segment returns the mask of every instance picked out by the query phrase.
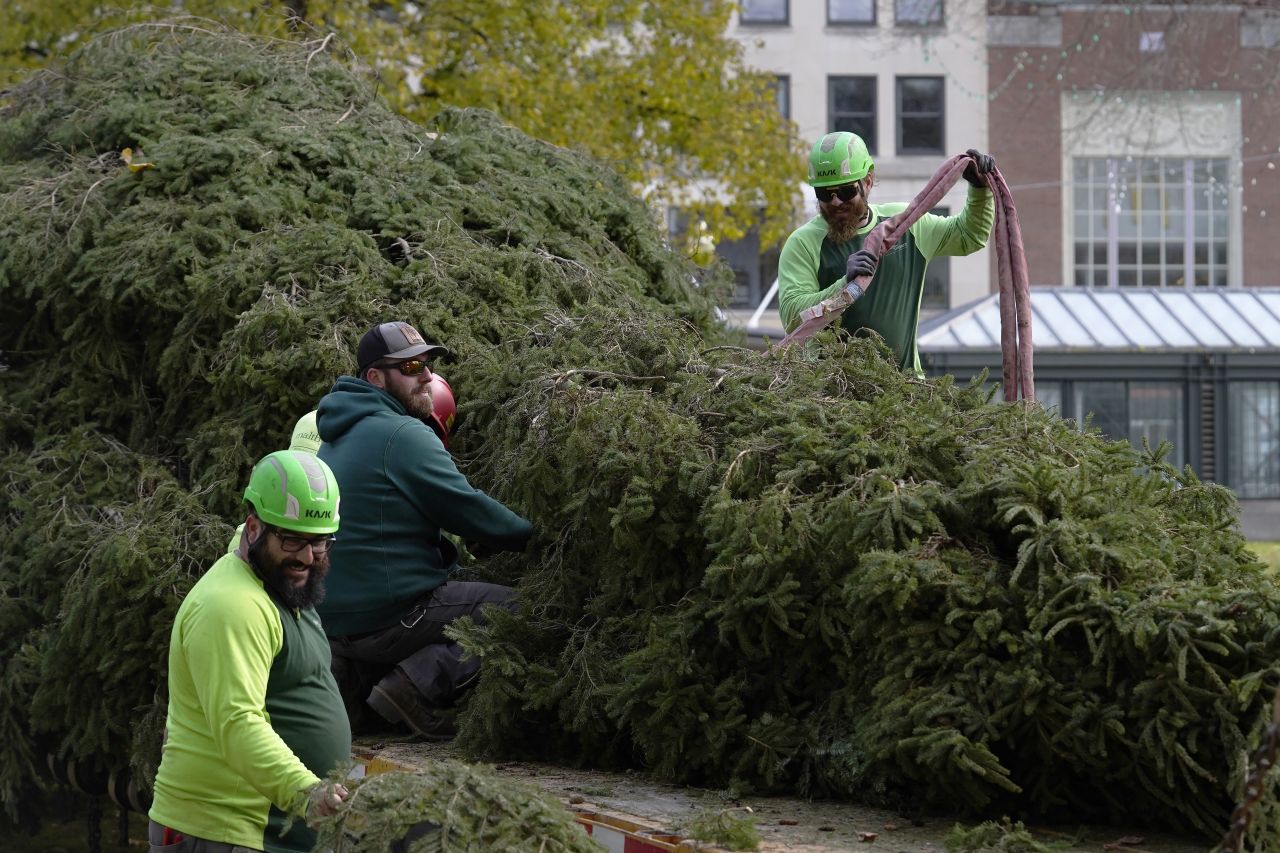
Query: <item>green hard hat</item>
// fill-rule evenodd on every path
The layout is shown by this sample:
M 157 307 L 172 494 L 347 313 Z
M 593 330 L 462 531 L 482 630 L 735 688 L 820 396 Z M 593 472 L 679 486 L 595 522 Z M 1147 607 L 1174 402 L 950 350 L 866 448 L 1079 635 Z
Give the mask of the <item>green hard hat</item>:
M 265 523 L 295 532 L 315 534 L 333 534 L 339 527 L 339 489 L 335 476 L 327 464 L 314 455 L 294 450 L 284 450 L 267 454 L 253 469 L 244 497 L 253 507 L 256 514 Z
M 316 412 L 313 410 L 303 415 L 296 423 L 292 433 L 289 449 L 314 454 L 318 452 L 321 442 L 318 432 L 316 420 Z
M 862 180 L 875 165 L 865 143 L 858 135 L 847 131 L 828 133 L 815 143 L 809 159 L 808 182 L 813 187 L 832 186 Z

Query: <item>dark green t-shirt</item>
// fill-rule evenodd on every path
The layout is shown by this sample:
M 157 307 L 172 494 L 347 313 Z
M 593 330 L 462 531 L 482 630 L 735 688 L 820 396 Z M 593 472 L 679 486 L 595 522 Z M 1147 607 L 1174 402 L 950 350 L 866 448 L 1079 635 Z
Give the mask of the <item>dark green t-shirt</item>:
M 280 618 L 284 636 L 283 647 L 272 663 L 268 678 L 265 707 L 272 726 L 295 755 L 320 777 L 350 761 L 350 727 L 340 693 L 331 671 L 331 654 L 328 640 L 315 609 L 289 610 L 272 595 Z M 282 839 L 279 834 L 289 818 L 274 804 L 269 813 L 263 848 L 268 851 L 311 851 L 315 845 L 316 835 L 302 820 L 295 820 L 289 832 Z

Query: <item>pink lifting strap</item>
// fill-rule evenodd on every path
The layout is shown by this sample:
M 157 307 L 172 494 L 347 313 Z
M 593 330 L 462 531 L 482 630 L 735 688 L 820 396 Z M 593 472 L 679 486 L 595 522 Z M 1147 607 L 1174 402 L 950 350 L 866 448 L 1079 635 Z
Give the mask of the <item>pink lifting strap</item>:
M 997 168 L 986 177 L 994 196 L 996 210 L 995 243 L 998 271 L 1004 401 L 1034 400 L 1032 324 L 1028 270 L 1015 206 L 1008 186 Z M 935 207 L 962 176 L 971 159 L 967 154 L 955 155 L 944 163 L 906 209 L 876 226 L 864 240 L 863 247 L 882 258 L 920 217 Z M 800 313 L 800 326 L 778 342 L 778 351 L 803 342 L 836 319 L 855 299 L 847 288 Z M 865 291 L 870 287 L 871 277 L 863 276 L 853 282 Z

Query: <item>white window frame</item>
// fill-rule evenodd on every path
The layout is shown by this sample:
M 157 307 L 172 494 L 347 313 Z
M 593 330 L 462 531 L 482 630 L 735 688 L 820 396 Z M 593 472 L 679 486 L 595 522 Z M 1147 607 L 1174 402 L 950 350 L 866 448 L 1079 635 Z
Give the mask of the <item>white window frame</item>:
M 876 27 L 878 20 L 878 0 L 869 0 L 871 14 L 869 19 L 863 20 L 835 18 L 832 13 L 832 0 L 825 0 L 826 5 L 827 25 L 841 27 Z
M 904 19 L 901 15 L 901 10 L 904 0 L 894 0 L 895 25 L 910 28 L 924 28 L 945 26 L 946 16 L 945 0 L 932 0 L 936 3 L 937 15 L 937 20 Z M 915 0 L 916 3 L 922 0 Z
M 775 96 L 779 111 L 783 118 L 788 120 L 792 119 L 791 96 L 791 74 L 775 74 L 773 83 Z
M 938 75 L 899 75 L 895 77 L 894 92 L 895 153 L 901 157 L 941 155 L 947 151 L 947 77 Z M 903 105 L 903 84 L 915 81 L 926 81 L 937 84 L 939 98 L 936 113 L 932 111 L 921 113 L 913 112 L 908 114 Z M 940 140 L 937 148 L 914 147 L 909 148 L 905 145 L 903 123 L 905 119 L 931 119 L 935 117 L 940 125 Z
M 1105 214 L 1107 227 L 1092 234 L 1087 244 L 1091 249 L 1106 248 L 1106 263 L 1100 266 L 1091 258 L 1083 265 L 1094 270 L 1105 269 L 1106 280 L 1100 284 L 1109 288 L 1153 286 L 1139 278 L 1139 271 L 1145 274 L 1149 269 L 1158 272 L 1156 286 L 1180 286 L 1163 280 L 1177 275 L 1185 288 L 1199 287 L 1197 267 L 1209 277 L 1204 286 L 1224 286 L 1230 273 L 1230 231 L 1229 191 L 1226 174 L 1231 166 L 1226 158 L 1078 157 L 1073 160 L 1069 184 L 1072 200 L 1072 275 L 1067 284 L 1078 285 L 1079 262 L 1074 258 L 1076 245 L 1085 241 L 1078 230 L 1082 211 L 1075 199 L 1082 194 L 1090 198 L 1083 211 L 1096 226 L 1096 214 Z M 1161 220 L 1178 222 L 1181 238 L 1169 240 L 1159 230 L 1147 233 L 1152 217 L 1161 214 Z M 1182 258 L 1181 263 L 1147 262 L 1142 256 L 1149 247 L 1166 254 L 1171 246 L 1177 246 Z M 1147 210 L 1143 196 L 1164 200 L 1176 194 L 1182 198 L 1178 210 L 1160 206 Z M 1103 182 L 1083 183 L 1076 173 L 1086 162 L 1094 174 L 1104 176 Z M 1132 262 L 1119 256 L 1121 243 L 1137 247 Z M 1197 247 L 1208 244 L 1203 261 L 1197 255 Z M 1122 273 L 1133 271 L 1133 281 L 1122 281 Z M 1224 219 L 1226 235 L 1215 233 Z M 1098 286 L 1095 273 L 1085 285 Z M 1210 175 L 1208 182 L 1196 180 L 1207 171 Z M 1137 172 L 1133 180 L 1123 174 Z M 1120 234 L 1125 225 L 1131 234 Z
M 739 0 L 739 24 L 750 26 L 788 26 L 790 22 L 790 0 L 781 0 L 783 7 L 783 15 L 782 19 L 772 18 L 750 18 L 747 7 L 751 0 Z
M 1075 230 L 1073 190 L 1074 158 L 1148 157 L 1227 160 L 1228 259 L 1227 287 L 1241 287 L 1243 282 L 1242 141 L 1241 99 L 1237 93 L 1124 91 L 1107 92 L 1061 93 L 1062 256 L 1061 281 L 1068 286 L 1074 285 L 1074 262 Z
M 874 75 L 841 75 L 827 76 L 827 108 L 826 125 L 829 132 L 836 130 L 836 115 L 834 107 L 835 101 L 833 83 L 838 80 L 853 80 L 870 81 L 872 101 L 870 115 L 873 130 L 871 134 L 860 134 L 872 155 L 878 155 L 880 148 L 878 141 L 882 132 L 881 121 L 882 111 L 880 105 L 879 78 Z M 845 113 L 841 115 L 859 115 L 856 113 Z

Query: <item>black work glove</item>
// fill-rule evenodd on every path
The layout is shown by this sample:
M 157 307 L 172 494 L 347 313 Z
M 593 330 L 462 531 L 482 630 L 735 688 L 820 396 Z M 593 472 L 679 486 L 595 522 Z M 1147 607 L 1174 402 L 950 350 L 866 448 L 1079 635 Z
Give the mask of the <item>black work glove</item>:
M 995 170 L 995 162 L 992 156 L 980 153 L 977 149 L 970 149 L 966 152 L 971 159 L 963 174 L 964 179 L 973 186 L 984 188 L 988 186 L 986 176 Z
M 848 257 L 846 271 L 846 282 L 852 283 L 857 278 L 861 276 L 874 276 L 878 263 L 878 259 L 870 250 L 862 249 Z

